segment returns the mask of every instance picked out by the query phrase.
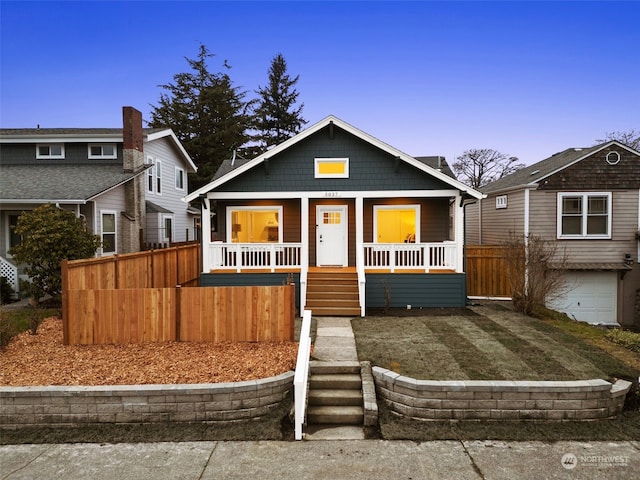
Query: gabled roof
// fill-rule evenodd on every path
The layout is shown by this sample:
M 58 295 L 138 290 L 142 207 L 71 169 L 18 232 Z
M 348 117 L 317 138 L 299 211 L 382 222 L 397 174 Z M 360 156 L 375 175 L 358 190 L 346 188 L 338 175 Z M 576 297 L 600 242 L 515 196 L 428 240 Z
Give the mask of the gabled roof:
M 422 161 L 416 159 L 341 120 L 334 116 L 330 115 L 289 139 L 251 160 L 235 159 L 235 161 L 225 160 L 211 182 L 188 195 L 184 198 L 189 202 L 231 180 L 261 164 L 266 160 L 273 157 L 331 124 L 344 130 L 362 140 L 376 147 L 424 172 L 429 174 L 456 189 L 465 192 L 476 198 L 482 198 L 482 194 Z
M 45 141 L 58 142 L 123 142 L 122 128 L 35 128 L 19 129 L 1 128 L 0 133 L 0 143 L 36 143 Z M 148 142 L 165 137 L 174 145 L 188 167 L 188 171 L 192 173 L 197 171 L 197 167 L 175 134 L 171 129 L 153 128 L 144 128 L 143 132 Z
M 613 145 L 626 149 L 637 154 L 634 150 L 619 142 L 615 141 L 611 141 L 594 146 L 583 148 L 570 148 L 555 154 L 548 158 L 519 170 L 509 175 L 499 179 L 479 189 L 484 193 L 491 193 L 518 188 L 535 188 L 539 182 L 556 173 L 580 161 L 601 150 Z
M 456 179 L 455 175 L 448 164 L 445 158 L 441 156 L 421 156 L 419 157 L 413 157 L 417 160 L 420 161 L 433 168 L 437 170 L 441 171 L 450 177 Z
M 121 185 L 144 172 L 144 170 L 134 173 L 125 173 L 121 165 L 53 165 L 2 165 L 2 181 L 0 185 L 0 203 L 41 203 L 45 202 L 78 203 L 84 203 L 105 192 Z M 37 168 L 38 175 L 33 174 Z M 45 191 L 47 196 L 42 198 Z

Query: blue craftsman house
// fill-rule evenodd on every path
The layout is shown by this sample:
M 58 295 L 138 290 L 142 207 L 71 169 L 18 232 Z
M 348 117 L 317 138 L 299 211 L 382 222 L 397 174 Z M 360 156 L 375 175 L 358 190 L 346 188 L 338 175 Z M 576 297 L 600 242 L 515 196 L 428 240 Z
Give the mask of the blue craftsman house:
M 201 285 L 276 285 L 293 281 L 299 288 L 298 307 L 312 309 L 315 315 L 364 315 L 368 307 L 460 307 L 466 304 L 466 284 L 463 257 L 464 199 L 481 199 L 482 194 L 455 180 L 443 157 L 412 157 L 333 116 L 329 116 L 293 137 L 252 160 L 239 159 L 225 160 L 211 182 L 186 197 L 189 202 L 199 201 L 202 211 L 203 234 Z

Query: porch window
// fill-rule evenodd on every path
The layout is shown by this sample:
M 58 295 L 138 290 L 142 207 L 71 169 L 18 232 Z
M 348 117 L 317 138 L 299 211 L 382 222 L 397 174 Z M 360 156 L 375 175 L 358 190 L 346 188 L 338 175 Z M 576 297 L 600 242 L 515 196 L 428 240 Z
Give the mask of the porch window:
M 419 232 L 420 205 L 381 205 L 379 206 L 374 206 L 374 241 L 377 243 L 420 243 Z
M 611 238 L 611 193 L 558 193 L 558 238 L 566 239 L 597 238 L 607 239 Z
M 282 227 L 281 223 L 282 215 L 282 206 L 261 206 L 259 207 L 229 207 L 227 210 L 227 241 L 233 243 L 264 243 L 273 242 L 282 243 Z

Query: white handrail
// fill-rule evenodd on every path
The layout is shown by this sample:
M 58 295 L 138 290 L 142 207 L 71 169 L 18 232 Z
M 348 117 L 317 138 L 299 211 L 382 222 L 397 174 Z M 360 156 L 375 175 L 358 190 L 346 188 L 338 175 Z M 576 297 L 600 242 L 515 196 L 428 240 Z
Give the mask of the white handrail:
M 302 429 L 306 414 L 306 407 L 308 384 L 309 367 L 311 343 L 310 332 L 312 311 L 308 310 L 304 310 L 300 335 L 298 352 L 294 378 L 294 410 L 295 432 L 295 440 L 302 440 L 303 436 Z

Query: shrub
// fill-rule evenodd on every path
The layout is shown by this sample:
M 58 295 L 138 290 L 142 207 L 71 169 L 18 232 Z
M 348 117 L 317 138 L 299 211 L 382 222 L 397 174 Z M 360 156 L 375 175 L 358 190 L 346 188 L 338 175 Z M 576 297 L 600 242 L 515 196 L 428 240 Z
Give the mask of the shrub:
M 9 316 L 4 314 L 0 316 L 0 348 L 4 347 L 8 344 L 12 337 L 16 335 L 19 331 L 15 321 Z
M 626 348 L 634 352 L 640 353 L 640 333 L 636 333 L 619 329 L 615 329 L 608 332 L 605 336 L 605 338 Z
M 13 289 L 9 284 L 5 277 L 0 277 L 0 304 L 6 304 L 11 302 L 14 293 Z

